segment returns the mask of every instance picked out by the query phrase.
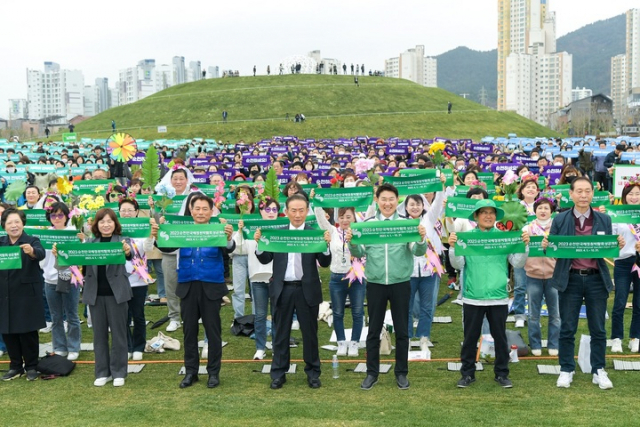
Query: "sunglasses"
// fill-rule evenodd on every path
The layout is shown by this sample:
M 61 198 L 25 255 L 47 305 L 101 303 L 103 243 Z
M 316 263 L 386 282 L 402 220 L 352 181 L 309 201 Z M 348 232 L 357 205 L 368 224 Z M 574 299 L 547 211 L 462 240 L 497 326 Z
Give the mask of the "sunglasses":
M 61 219 L 65 218 L 65 214 L 61 213 L 57 214 L 52 214 L 51 213 L 50 218 L 55 220 L 60 219 Z
M 277 207 L 267 207 L 263 210 L 267 213 L 277 213 L 278 211 Z

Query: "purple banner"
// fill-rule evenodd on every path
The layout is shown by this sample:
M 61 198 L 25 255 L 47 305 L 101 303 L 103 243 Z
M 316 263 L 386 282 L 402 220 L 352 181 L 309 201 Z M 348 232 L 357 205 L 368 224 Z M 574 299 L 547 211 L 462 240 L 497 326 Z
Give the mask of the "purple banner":
M 472 144 L 467 144 L 467 145 L 471 151 L 475 152 L 484 153 L 492 153 L 494 148 L 493 145 L 489 144 L 480 144 L 470 143 Z
M 243 165 L 246 166 L 257 164 L 261 166 L 267 166 L 271 163 L 271 159 L 270 156 L 245 156 L 242 160 Z
M 509 170 L 513 170 L 515 171 L 520 165 L 521 164 L 513 163 L 499 163 L 497 164 L 492 164 L 491 167 L 491 171 L 503 174 Z
M 270 148 L 270 152 L 275 153 L 287 153 L 289 149 L 289 147 L 287 146 L 271 146 Z
M 542 175 L 549 177 L 550 175 L 557 174 L 561 174 L 562 170 L 562 167 L 554 166 L 550 167 L 547 167 L 543 169 Z
M 400 155 L 407 155 L 408 151 L 407 147 L 405 146 L 401 146 L 397 147 L 388 147 L 386 148 L 386 152 L 387 154 Z

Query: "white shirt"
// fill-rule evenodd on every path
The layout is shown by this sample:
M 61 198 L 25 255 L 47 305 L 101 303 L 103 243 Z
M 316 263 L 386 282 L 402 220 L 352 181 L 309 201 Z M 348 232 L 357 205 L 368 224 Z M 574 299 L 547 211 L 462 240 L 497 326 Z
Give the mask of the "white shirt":
M 288 256 L 287 266 L 284 277 L 284 281 L 298 281 L 302 280 L 303 272 L 302 274 L 301 253 L 289 253 Z M 305 224 L 303 223 L 300 227 L 296 227 L 291 224 L 290 223 L 289 230 L 304 230 Z

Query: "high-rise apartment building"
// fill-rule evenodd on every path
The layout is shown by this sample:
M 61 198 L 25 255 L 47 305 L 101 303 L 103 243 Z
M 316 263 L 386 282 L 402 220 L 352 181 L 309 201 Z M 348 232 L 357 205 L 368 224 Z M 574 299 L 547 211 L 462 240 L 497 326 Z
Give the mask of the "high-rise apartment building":
M 618 125 L 626 124 L 627 108 L 627 98 L 626 59 L 626 54 L 620 54 L 611 58 L 611 96 L 613 103 L 613 119 Z
M 628 109 L 636 114 L 640 111 L 640 9 L 632 9 L 626 12 L 626 75 L 627 105 Z
M 28 119 L 28 104 L 26 99 L 9 99 L 9 115 L 8 119 L 13 120 Z
M 174 85 L 185 83 L 186 81 L 186 77 L 185 62 L 184 57 L 177 56 L 173 57 L 174 75 Z
M 572 70 L 572 56 L 566 52 L 556 53 L 555 13 L 548 10 L 548 0 L 498 0 L 498 61 L 497 65 L 498 75 L 497 87 L 498 99 L 497 105 L 499 110 L 513 110 L 521 115 L 546 125 L 549 113 L 571 103 Z
M 593 91 L 590 89 L 585 88 L 587 87 L 579 88 L 577 85 L 576 88 L 571 90 L 572 96 L 572 102 L 585 98 L 593 96 Z
M 27 69 L 28 94 L 27 95 L 29 120 L 44 120 L 50 123 L 64 123 L 76 116 L 84 114 L 84 78 L 82 72 L 78 70 L 61 70 L 59 64 L 52 62 L 44 62 L 44 71 Z
M 201 62 L 199 61 L 190 61 L 189 64 L 187 75 L 187 82 L 190 82 L 197 81 L 202 79 L 202 71 Z
M 437 59 L 432 57 L 425 57 L 424 52 L 424 45 L 419 45 L 415 48 L 409 49 L 398 56 L 385 61 L 385 76 L 389 77 L 406 79 L 427 87 L 437 87 Z

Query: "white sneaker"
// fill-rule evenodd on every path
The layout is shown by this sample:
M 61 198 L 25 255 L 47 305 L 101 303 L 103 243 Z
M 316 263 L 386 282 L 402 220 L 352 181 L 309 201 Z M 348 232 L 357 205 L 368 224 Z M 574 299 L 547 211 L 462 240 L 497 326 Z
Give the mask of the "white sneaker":
M 636 338 L 632 338 L 629 342 L 629 347 L 630 351 L 634 353 L 638 353 L 640 348 L 640 339 Z
M 556 384 L 558 388 L 569 388 L 572 382 L 573 378 L 575 372 L 563 372 L 565 371 L 561 372 Z
M 614 338 L 613 340 L 612 338 L 612 343 L 611 352 L 616 353 L 621 353 L 623 352 L 621 339 L 619 338 Z
M 60 356 L 64 357 L 68 356 L 68 352 L 66 351 L 55 351 L 54 353 Z
M 116 387 L 120 387 L 125 385 L 125 379 L 123 378 L 115 378 L 113 381 L 113 386 Z
M 182 326 L 181 325 L 179 321 L 177 321 L 171 320 L 169 324 L 166 329 L 167 332 L 173 332 Z
M 531 352 L 532 355 L 535 356 L 541 356 L 542 354 L 542 350 L 540 349 L 532 349 Z
M 205 343 L 202 350 L 201 354 L 201 358 L 204 359 L 208 360 L 208 343 Z
M 347 354 L 347 345 L 346 341 L 338 341 L 338 349 L 336 355 L 339 356 L 346 356 Z
M 139 351 L 135 351 L 134 353 L 133 351 L 132 360 L 135 361 L 139 361 L 143 360 L 143 353 Z
M 0 349 L 0 356 L 1 358 L 4 354 L 4 351 L 1 351 Z
M 592 382 L 598 385 L 600 389 L 612 389 L 613 385 L 608 376 L 607 372 L 603 369 L 598 369 L 596 374 L 593 374 L 593 378 Z
M 133 357 L 133 353 L 132 352 L 128 352 L 128 360 L 129 360 Z
M 94 382 L 94 386 L 101 387 L 105 385 L 109 382 L 112 381 L 112 377 L 111 376 L 109 377 L 105 377 L 97 378 Z
M 292 324 L 291 329 L 294 330 L 299 330 L 300 328 L 300 326 L 299 321 L 296 320 L 292 322 Z
M 52 322 L 46 322 L 46 327 L 39 330 L 39 333 L 50 333 L 52 329 Z
M 77 352 L 69 352 L 67 359 L 71 361 L 77 360 L 79 356 L 79 353 Z
M 523 319 L 518 319 L 517 321 L 516 319 L 515 326 L 517 328 L 524 328 L 525 324 L 525 320 Z
M 548 352 L 549 356 L 558 356 L 558 349 L 548 349 Z
M 358 357 L 359 355 L 359 343 L 356 341 L 350 341 L 348 345 L 348 356 L 351 357 Z
M 253 360 L 263 360 L 266 354 L 265 350 L 257 350 L 254 355 L 253 358 Z
M 462 299 L 457 299 L 457 298 L 453 300 L 452 299 L 451 303 L 456 304 L 462 306 L 463 304 Z

